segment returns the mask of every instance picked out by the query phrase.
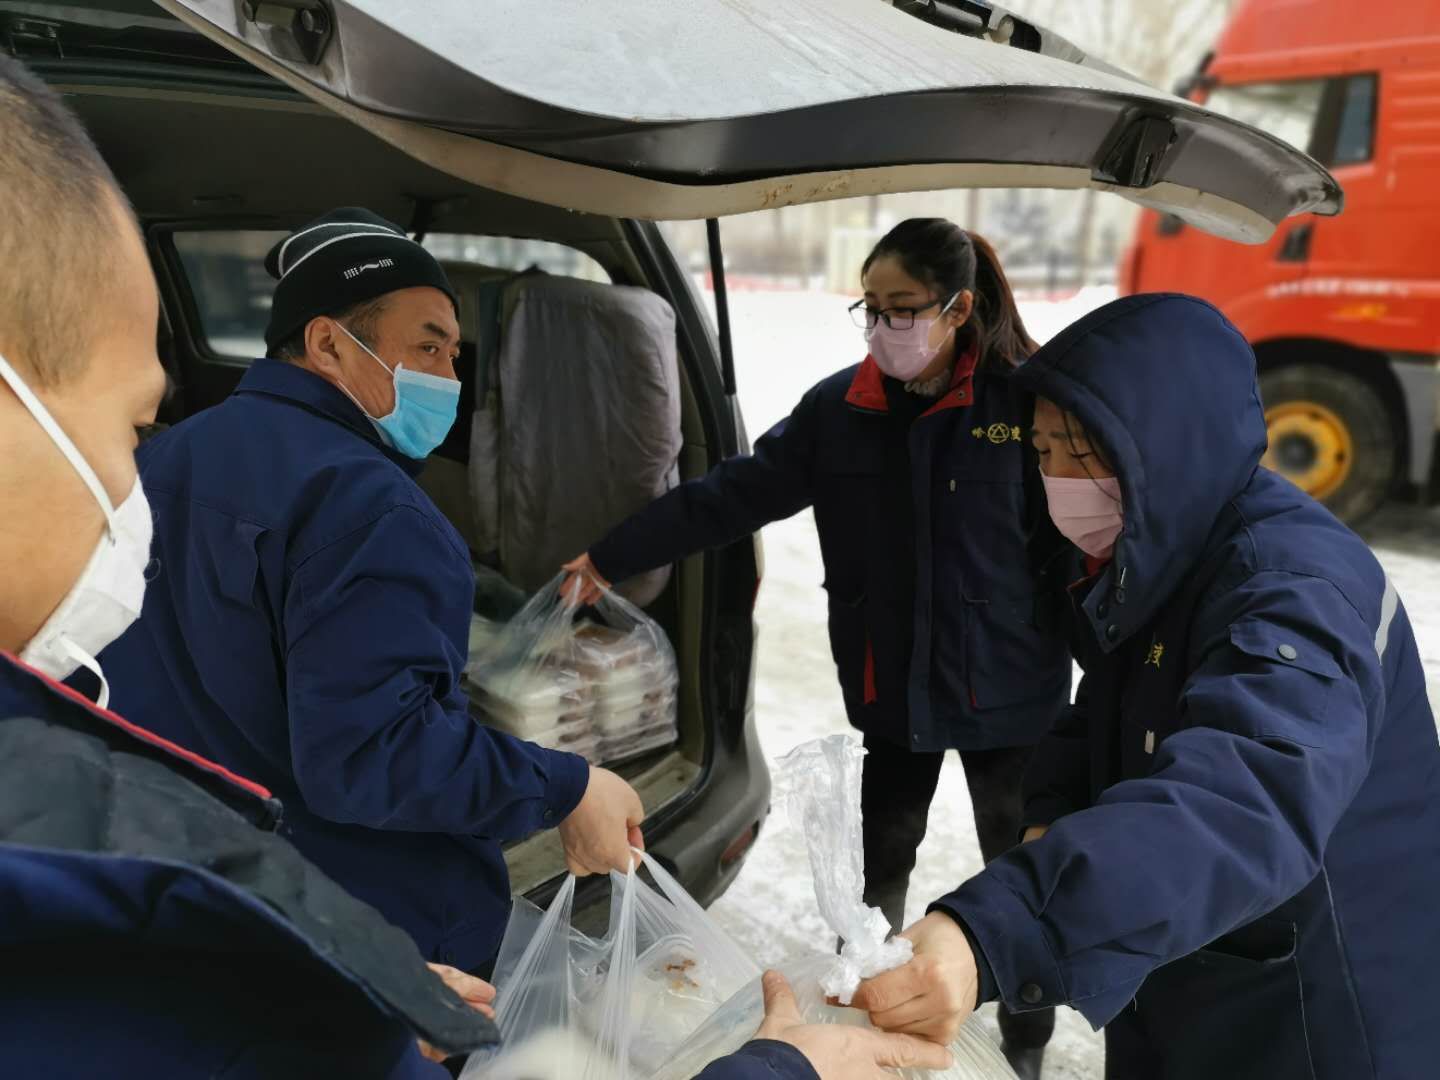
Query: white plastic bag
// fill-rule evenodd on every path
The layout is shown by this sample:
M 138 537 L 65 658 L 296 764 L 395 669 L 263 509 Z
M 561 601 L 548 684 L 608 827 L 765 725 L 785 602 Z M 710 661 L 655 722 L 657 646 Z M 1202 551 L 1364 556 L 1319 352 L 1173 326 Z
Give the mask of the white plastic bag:
M 860 981 L 906 963 L 913 953 L 908 940 L 886 939 L 890 928 L 881 912 L 864 904 L 863 849 L 859 803 L 861 768 L 865 751 L 850 736 L 838 735 L 803 744 L 781 760 L 775 777 L 777 795 L 805 837 L 819 910 L 845 943 L 841 955 L 818 954 L 797 958 L 780 967 L 794 989 L 801 1015 L 810 1023 L 869 1025 L 868 1017 L 859 1010 L 827 1005 L 827 998 L 850 1001 Z M 712 1061 L 735 1051 L 752 1038 L 764 1017 L 763 994 L 757 981 L 744 989 L 713 1014 L 650 1080 L 690 1080 Z M 969 1018 L 950 1047 L 954 1060 L 950 1069 L 934 1072 L 903 1070 L 899 1075 L 917 1080 L 1015 1080 L 1015 1075 L 977 1017 Z
M 760 971 L 663 868 L 648 856 L 640 856 L 653 888 L 634 869 L 628 875 L 612 875 L 610 923 L 605 937 L 594 940 L 571 926 L 575 879 L 569 876 L 546 912 L 519 898 L 504 937 L 495 972 L 500 1047 L 473 1055 L 461 1076 L 468 1080 L 637 1080 L 662 1067 L 693 1032 L 738 990 L 758 979 Z
M 673 649 L 658 624 L 621 597 L 607 590 L 591 608 L 579 609 L 572 598 L 561 597 L 563 574 L 539 591 L 511 621 L 501 626 L 471 627 L 471 656 L 465 672 L 466 687 L 486 724 L 541 745 L 580 754 L 594 763 L 612 763 L 672 744 L 677 740 L 677 670 Z

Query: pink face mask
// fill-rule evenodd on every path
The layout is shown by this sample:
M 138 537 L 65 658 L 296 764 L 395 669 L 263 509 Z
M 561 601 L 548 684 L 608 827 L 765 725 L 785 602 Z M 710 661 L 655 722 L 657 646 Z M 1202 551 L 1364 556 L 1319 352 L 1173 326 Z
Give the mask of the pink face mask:
M 933 361 L 939 350 L 954 332 L 954 327 L 939 344 L 932 347 L 929 343 L 933 327 L 948 311 L 958 297 L 958 292 L 944 307 L 936 319 L 915 319 L 912 327 L 906 330 L 893 330 L 883 319 L 865 333 L 870 352 L 882 372 L 900 381 L 909 382 L 918 377 Z
M 1088 555 L 1097 558 L 1109 558 L 1123 527 L 1123 512 L 1121 491 L 1118 478 L 1054 478 L 1042 475 L 1050 515 L 1060 533 Z

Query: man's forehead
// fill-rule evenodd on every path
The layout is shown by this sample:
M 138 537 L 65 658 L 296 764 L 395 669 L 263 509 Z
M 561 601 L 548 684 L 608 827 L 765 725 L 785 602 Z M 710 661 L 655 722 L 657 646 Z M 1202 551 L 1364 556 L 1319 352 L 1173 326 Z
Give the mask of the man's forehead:
M 449 339 L 459 340 L 460 330 L 455 307 L 448 296 L 440 290 L 426 286 L 400 290 L 390 295 L 390 302 L 386 306 L 408 330 L 425 332 Z

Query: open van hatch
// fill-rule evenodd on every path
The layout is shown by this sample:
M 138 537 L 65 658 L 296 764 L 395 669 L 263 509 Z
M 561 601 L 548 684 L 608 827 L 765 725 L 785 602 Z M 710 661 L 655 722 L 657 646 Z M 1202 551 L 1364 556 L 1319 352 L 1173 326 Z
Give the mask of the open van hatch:
M 258 67 L 432 166 L 484 187 L 567 208 L 629 219 L 698 219 L 858 195 L 963 187 L 1093 188 L 1113 192 L 1227 238 L 1260 243 L 1291 214 L 1339 212 L 1343 194 L 1315 161 L 1272 136 L 1140 83 L 1066 48 L 1051 55 L 942 30 L 878 0 L 546 0 L 488 0 L 317 0 L 259 4 L 240 0 L 158 0 L 158 4 Z M 989 4 L 939 5 L 984 10 Z
M 700 218 L 857 195 L 969 186 L 1087 188 L 1112 191 L 1221 235 L 1258 243 L 1290 214 L 1339 212 L 1340 188 L 1317 163 L 1277 139 L 1137 83 L 1050 37 L 1005 45 L 935 27 L 877 0 L 486 0 L 274 0 L 91 0 L 69 4 L 0 0 L 2 43 L 70 96 L 145 222 L 182 378 L 170 405 L 175 421 L 228 395 L 255 349 L 226 350 L 205 324 L 199 276 L 186 270 L 181 238 L 205 233 L 216 281 L 264 273 L 225 237 L 288 229 L 337 205 L 364 205 L 423 233 L 544 239 L 594 259 L 612 283 L 649 287 L 675 307 L 682 364 L 680 476 L 690 478 L 745 447 L 703 308 L 651 220 Z M 651 812 L 656 852 L 706 902 L 733 876 L 763 814 L 769 791 L 752 719 L 753 604 L 761 554 L 737 549 L 684 561 L 655 615 L 671 634 L 681 671 L 680 745 L 623 768 Z M 541 888 L 564 867 L 554 833 L 534 837 L 506 851 L 517 892 Z M 457 526 L 466 516 L 466 457 L 440 454 L 425 475 L 426 490 Z M 449 268 L 468 303 L 491 268 L 462 264 Z M 989 9 L 977 0 L 938 6 Z

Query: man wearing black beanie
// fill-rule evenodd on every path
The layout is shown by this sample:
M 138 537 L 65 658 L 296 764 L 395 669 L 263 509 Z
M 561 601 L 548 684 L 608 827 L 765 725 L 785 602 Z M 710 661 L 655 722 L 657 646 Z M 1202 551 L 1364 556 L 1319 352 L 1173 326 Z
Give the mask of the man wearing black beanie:
M 301 227 L 270 251 L 266 266 L 277 282 L 266 340 L 269 356 L 253 363 L 233 396 L 144 444 L 138 455 L 141 474 L 155 511 L 154 569 L 141 621 L 104 654 L 117 708 L 154 730 L 266 785 L 285 801 L 288 833 L 308 858 L 411 934 L 428 959 L 476 972 L 493 961 L 505 925 L 510 889 L 500 844 L 557 825 L 570 868 L 579 874 L 624 869 L 640 840 L 641 800 L 625 781 L 577 756 L 541 748 L 473 723 L 459 678 L 466 661 L 475 576 L 466 543 L 413 480 L 454 421 L 458 391 L 454 365 L 460 343 L 455 293 L 435 259 L 397 226 L 365 210 L 345 207 Z

